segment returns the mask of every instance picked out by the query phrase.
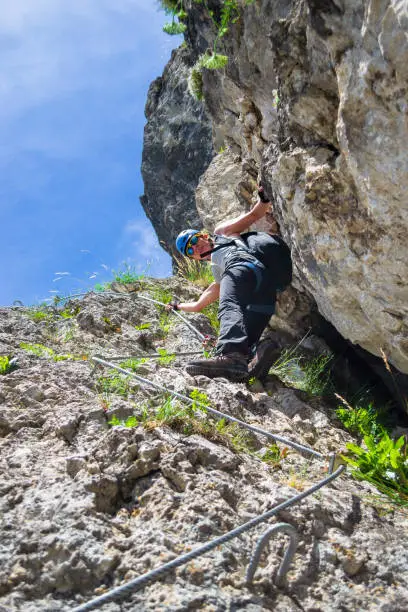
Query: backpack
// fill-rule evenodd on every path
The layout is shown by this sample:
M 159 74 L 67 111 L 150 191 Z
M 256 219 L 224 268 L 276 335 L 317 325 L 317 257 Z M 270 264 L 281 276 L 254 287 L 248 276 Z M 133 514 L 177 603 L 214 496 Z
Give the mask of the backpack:
M 275 282 L 277 290 L 282 291 L 292 282 L 292 265 L 290 249 L 279 235 L 272 235 L 265 232 L 260 232 L 252 231 L 240 235 L 240 238 L 231 238 L 215 235 L 215 245 L 211 252 L 233 245 L 244 250 L 254 257 L 261 266 L 273 272 Z

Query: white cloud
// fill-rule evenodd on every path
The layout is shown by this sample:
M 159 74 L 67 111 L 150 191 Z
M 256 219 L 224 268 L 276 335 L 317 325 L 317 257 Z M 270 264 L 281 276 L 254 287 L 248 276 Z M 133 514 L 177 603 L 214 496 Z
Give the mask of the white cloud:
M 129 247 L 133 253 L 133 257 L 136 258 L 145 260 L 141 263 L 145 263 L 158 257 L 161 249 L 157 236 L 151 226 L 147 221 L 141 220 L 131 220 L 125 225 L 122 241 L 128 243 Z

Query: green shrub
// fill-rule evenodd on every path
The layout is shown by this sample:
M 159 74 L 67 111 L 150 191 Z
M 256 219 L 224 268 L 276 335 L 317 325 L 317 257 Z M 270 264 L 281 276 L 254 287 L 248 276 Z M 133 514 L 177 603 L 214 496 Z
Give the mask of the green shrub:
M 382 430 L 381 434 L 377 436 L 364 436 L 365 449 L 351 443 L 347 444 L 348 455 L 342 457 L 353 469 L 351 473 L 355 478 L 372 483 L 381 492 L 387 495 L 398 505 L 408 506 L 408 471 L 407 444 L 403 435 L 394 441 L 386 431 Z

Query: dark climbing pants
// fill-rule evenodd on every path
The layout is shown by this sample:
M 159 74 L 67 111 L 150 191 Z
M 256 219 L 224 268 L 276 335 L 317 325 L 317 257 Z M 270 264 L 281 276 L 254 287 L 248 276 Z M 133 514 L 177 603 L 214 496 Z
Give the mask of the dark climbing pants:
M 256 274 L 253 269 L 244 264 L 233 267 L 225 272 L 221 280 L 218 316 L 220 321 L 220 332 L 217 347 L 217 354 L 228 354 L 232 352 L 238 352 L 249 356 L 251 347 L 258 342 L 274 311 L 276 300 L 276 290 L 273 275 L 266 269 L 259 269 Z

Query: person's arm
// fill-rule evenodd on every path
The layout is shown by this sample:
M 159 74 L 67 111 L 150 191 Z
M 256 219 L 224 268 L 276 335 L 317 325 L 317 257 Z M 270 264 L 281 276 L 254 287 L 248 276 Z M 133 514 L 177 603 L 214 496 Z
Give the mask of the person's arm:
M 214 231 L 215 234 L 226 236 L 238 235 L 246 230 L 254 223 L 263 217 L 269 212 L 271 204 L 270 201 L 264 202 L 259 200 L 252 210 L 224 223 L 217 225 Z
M 183 303 L 177 304 L 177 310 L 181 310 L 187 312 L 200 312 L 204 308 L 218 299 L 220 291 L 220 287 L 219 283 L 214 282 L 204 291 L 196 302 Z

